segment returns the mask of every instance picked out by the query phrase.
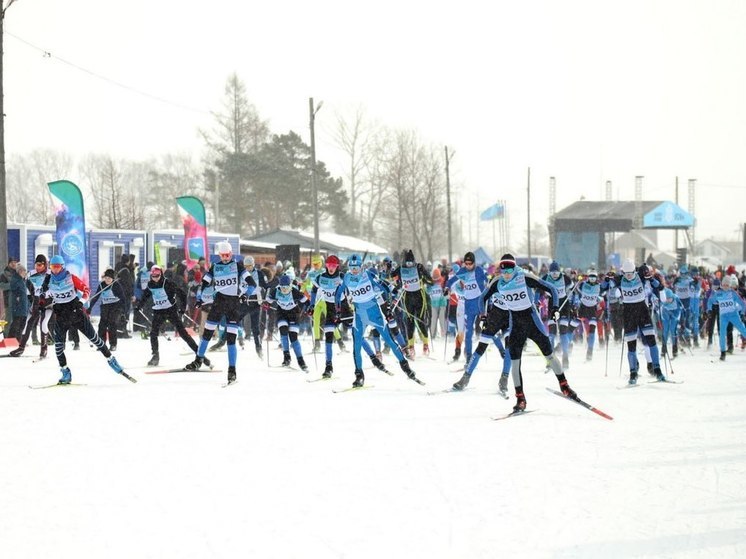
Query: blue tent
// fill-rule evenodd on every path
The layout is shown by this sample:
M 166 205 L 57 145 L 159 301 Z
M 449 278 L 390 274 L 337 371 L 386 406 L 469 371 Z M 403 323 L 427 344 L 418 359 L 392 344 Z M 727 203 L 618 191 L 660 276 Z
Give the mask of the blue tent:
M 474 252 L 477 266 L 482 266 L 486 264 L 490 264 L 495 261 L 482 247 L 478 247 Z

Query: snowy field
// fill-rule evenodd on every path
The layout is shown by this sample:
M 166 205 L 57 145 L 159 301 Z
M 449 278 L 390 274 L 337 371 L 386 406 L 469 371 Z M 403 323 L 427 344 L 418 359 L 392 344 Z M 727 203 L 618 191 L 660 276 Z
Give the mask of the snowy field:
M 577 349 L 567 376 L 579 396 L 615 417 L 611 422 L 544 390 L 558 385 L 535 354 L 524 359 L 525 390 L 531 415 L 491 422 L 490 417 L 508 412 L 514 403 L 495 395 L 501 359 L 493 348 L 482 361 L 466 393 L 426 394 L 450 386 L 461 376 L 443 361 L 443 344 L 435 340 L 435 360 L 418 357 L 412 366 L 428 386 L 409 382 L 389 355 L 385 361 L 396 377 L 366 368 L 366 390 L 333 394 L 353 381 L 351 353 L 336 357 L 335 380 L 307 383 L 321 375 L 309 353 L 310 373 L 268 367 L 249 346 L 239 353 L 238 384 L 224 389 L 227 353 L 211 353 L 222 373 L 144 374 L 150 353 L 148 341 L 130 339 L 119 342 L 118 360 L 139 382 L 133 385 L 111 371 L 102 356 L 88 346 L 67 353 L 76 386 L 31 390 L 27 386 L 54 383 L 60 375 L 54 357 L 35 364 L 32 357 L 0 359 L 0 558 L 76 558 L 431 558 L 746 558 L 746 354 L 739 350 L 724 363 L 717 362 L 717 351 L 700 349 L 674 360 L 674 378 L 684 384 L 649 384 L 645 374 L 640 388 L 619 390 L 626 378 L 626 358 L 620 378 L 620 346 L 598 350 L 592 363 L 581 362 L 585 350 Z M 176 367 L 191 361 L 182 342 L 161 340 L 161 366 Z M 270 360 L 279 365 L 282 356 L 273 342 Z M 28 347 L 27 355 L 38 355 L 38 347 Z

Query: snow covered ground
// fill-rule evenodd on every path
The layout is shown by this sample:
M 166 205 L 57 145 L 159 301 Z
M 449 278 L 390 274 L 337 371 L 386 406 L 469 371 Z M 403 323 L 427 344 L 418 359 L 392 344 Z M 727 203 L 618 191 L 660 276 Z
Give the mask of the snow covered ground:
M 648 384 L 625 391 L 626 358 L 620 378 L 620 346 L 598 350 L 591 363 L 581 362 L 584 352 L 577 350 L 567 377 L 581 397 L 615 417 L 611 422 L 544 390 L 557 384 L 533 350 L 523 366 L 528 406 L 538 412 L 504 421 L 491 421 L 489 417 L 508 412 L 514 403 L 495 395 L 501 359 L 494 349 L 486 355 L 466 392 L 429 395 L 460 378 L 443 360 L 443 346 L 435 340 L 436 361 L 418 357 L 413 366 L 427 387 L 410 382 L 387 356 L 394 378 L 367 368 L 367 390 L 335 394 L 331 390 L 352 384 L 351 353 L 336 357 L 336 380 L 307 383 L 321 375 L 309 353 L 310 373 L 269 367 L 248 347 L 239 353 L 239 384 L 223 390 L 228 355 L 212 353 L 222 373 L 145 375 L 150 350 L 147 340 L 121 340 L 117 358 L 139 382 L 135 385 L 112 373 L 101 356 L 84 343 L 81 352 L 67 351 L 74 381 L 87 385 L 31 390 L 27 386 L 55 383 L 59 375 L 55 357 L 34 364 L 33 358 L 0 359 L 0 558 L 23 558 L 410 558 L 722 558 L 746 558 L 746 354 L 739 351 L 720 364 L 715 350 L 700 349 L 674 360 L 675 378 L 684 384 Z M 179 366 L 191 360 L 182 342 L 161 340 L 161 366 Z M 282 358 L 274 346 L 269 357 L 276 366 Z

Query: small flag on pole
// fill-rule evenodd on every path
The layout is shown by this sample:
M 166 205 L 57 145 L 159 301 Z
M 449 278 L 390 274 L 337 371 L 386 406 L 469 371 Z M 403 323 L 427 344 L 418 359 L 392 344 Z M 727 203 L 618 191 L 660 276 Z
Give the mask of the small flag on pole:
M 493 220 L 499 218 L 504 218 L 504 204 L 499 202 L 485 210 L 480 214 L 480 220 L 485 221 Z

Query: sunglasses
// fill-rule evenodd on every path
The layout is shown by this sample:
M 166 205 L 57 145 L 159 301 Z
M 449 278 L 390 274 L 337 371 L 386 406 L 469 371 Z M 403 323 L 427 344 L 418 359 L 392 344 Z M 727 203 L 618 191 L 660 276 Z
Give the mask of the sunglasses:
M 226 259 L 231 257 L 233 255 L 230 253 L 220 253 L 219 255 L 221 259 Z
M 63 267 L 62 265 L 58 264 L 52 264 L 51 266 L 50 264 L 50 269 L 55 272 L 56 272 L 60 271 Z
M 501 268 L 501 273 L 504 274 L 509 275 L 514 273 L 515 269 L 514 267 L 509 267 L 511 268 L 504 267 L 506 268 Z
M 464 265 L 469 266 L 473 266 L 474 264 L 474 262 L 472 261 L 464 261 Z

